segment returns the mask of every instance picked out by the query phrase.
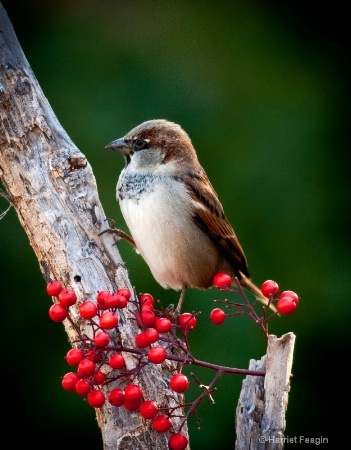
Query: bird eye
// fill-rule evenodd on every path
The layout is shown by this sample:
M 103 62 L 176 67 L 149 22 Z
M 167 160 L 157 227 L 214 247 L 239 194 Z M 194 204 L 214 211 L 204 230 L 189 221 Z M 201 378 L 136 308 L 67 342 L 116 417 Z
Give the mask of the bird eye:
M 140 150 L 146 147 L 148 142 L 147 140 L 143 139 L 136 139 L 134 143 L 136 150 Z

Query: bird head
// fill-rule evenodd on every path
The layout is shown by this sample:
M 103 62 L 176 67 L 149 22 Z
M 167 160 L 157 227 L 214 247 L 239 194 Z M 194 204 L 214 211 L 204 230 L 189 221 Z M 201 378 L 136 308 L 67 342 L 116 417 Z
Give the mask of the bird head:
M 157 119 L 144 122 L 131 130 L 123 137 L 115 140 L 105 146 L 125 156 L 126 165 L 130 164 L 136 169 L 145 172 L 151 172 L 155 174 L 171 174 L 176 176 L 179 171 L 190 170 L 193 165 L 198 163 L 196 153 L 188 134 L 178 124 L 162 119 Z

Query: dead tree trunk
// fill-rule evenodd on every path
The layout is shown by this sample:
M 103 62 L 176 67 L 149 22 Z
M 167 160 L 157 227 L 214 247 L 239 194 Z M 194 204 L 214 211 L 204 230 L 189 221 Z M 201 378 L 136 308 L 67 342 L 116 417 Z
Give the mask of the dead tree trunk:
M 294 333 L 287 333 L 279 339 L 271 334 L 268 339 L 267 355 L 263 356 L 260 361 L 250 360 L 249 370 L 266 372 L 265 377 L 249 376 L 243 381 L 243 385 L 236 411 L 236 450 L 280 450 L 284 448 L 285 414 L 287 407 L 293 357 L 295 338 Z
M 46 282 L 54 279 L 60 281 L 65 288 L 75 289 L 79 302 L 90 299 L 94 301 L 98 291 L 103 290 L 115 291 L 122 286 L 131 289 L 127 274 L 112 236 L 107 233 L 98 235 L 106 226 L 105 215 L 99 200 L 94 175 L 87 159 L 76 147 L 58 121 L 42 91 L 24 55 L 4 8 L 0 5 L 0 177 L 20 221 L 29 238 L 30 243 L 38 259 L 41 271 Z M 139 415 L 120 408 L 113 408 L 106 404 L 96 411 L 98 423 L 101 429 L 104 449 L 168 449 L 167 437 L 163 434 L 155 432 Z M 171 362 L 161 365 L 148 365 L 147 369 L 142 371 L 139 381 L 147 397 L 161 403 L 166 391 L 170 399 L 175 395 L 168 387 Z M 120 322 L 124 344 L 131 347 L 136 333 L 134 322 L 129 320 L 131 311 L 122 311 Z M 66 319 L 64 324 L 71 343 L 78 337 L 75 330 Z M 72 315 L 76 326 L 84 333 L 84 326 L 75 308 Z M 134 359 L 125 354 L 127 367 L 133 365 Z M 183 426 L 182 433 L 188 432 Z

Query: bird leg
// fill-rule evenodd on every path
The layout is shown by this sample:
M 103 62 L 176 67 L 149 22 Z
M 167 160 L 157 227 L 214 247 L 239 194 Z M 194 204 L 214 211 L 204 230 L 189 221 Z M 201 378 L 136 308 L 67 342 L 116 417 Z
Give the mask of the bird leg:
M 107 232 L 110 232 L 116 234 L 119 238 L 124 240 L 128 242 L 132 247 L 136 248 L 136 246 L 135 242 L 128 234 L 123 231 L 119 229 L 115 228 L 115 221 L 112 219 L 104 219 L 108 222 L 109 226 L 108 228 L 100 233 L 99 232 L 99 236 Z
M 185 296 L 188 286 L 184 284 L 183 284 L 180 297 L 178 303 L 178 304 L 174 313 L 176 317 L 179 317 L 181 313 L 181 309 Z
M 181 314 L 181 308 L 184 300 L 187 287 L 188 286 L 184 285 L 183 284 L 181 294 L 176 308 L 174 311 L 174 304 L 170 304 L 166 309 L 166 315 L 173 321 L 177 321 L 179 317 Z

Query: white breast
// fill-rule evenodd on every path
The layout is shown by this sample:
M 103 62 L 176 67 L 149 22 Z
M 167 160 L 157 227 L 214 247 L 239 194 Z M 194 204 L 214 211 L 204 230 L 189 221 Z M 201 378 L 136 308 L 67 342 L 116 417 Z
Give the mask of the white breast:
M 145 260 L 156 280 L 164 287 L 170 287 L 180 290 L 182 282 L 175 274 L 175 268 L 179 263 L 179 256 L 182 252 L 184 233 L 184 229 L 189 226 L 190 219 L 189 212 L 184 210 L 184 205 L 189 205 L 190 200 L 187 194 L 180 184 L 173 181 L 167 183 L 156 181 L 157 185 L 155 190 L 146 189 L 142 194 L 137 190 L 138 194 L 134 197 L 130 196 L 120 200 L 121 211 L 139 252 Z
M 214 274 L 217 270 L 220 259 L 219 253 L 213 242 L 209 237 L 193 220 L 193 202 L 184 184 L 176 179 L 169 176 L 143 174 L 128 167 L 121 172 L 117 187 L 117 197 L 119 201 L 122 213 L 139 252 L 148 265 L 156 281 L 165 288 L 169 287 L 178 290 L 184 285 L 202 288 L 208 288 Z

